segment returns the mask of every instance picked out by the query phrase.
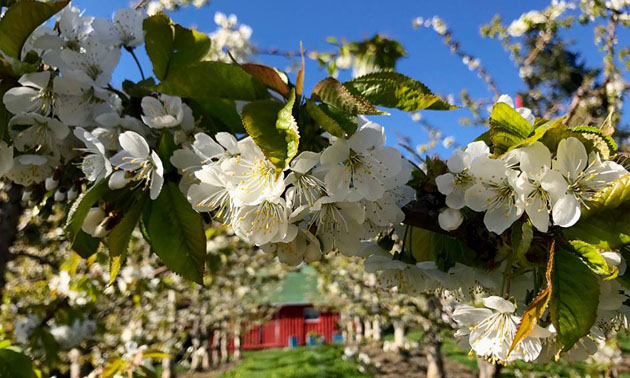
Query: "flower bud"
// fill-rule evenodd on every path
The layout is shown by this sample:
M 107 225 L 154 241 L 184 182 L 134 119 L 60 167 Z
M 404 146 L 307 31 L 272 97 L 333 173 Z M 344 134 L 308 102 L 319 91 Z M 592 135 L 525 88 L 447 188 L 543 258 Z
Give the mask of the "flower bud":
M 78 189 L 74 186 L 73 186 L 68 190 L 67 195 L 67 200 L 70 201 L 74 201 L 78 196 Z
M 98 229 L 105 218 L 105 212 L 96 206 L 95 208 L 90 208 L 82 226 L 82 230 L 88 234 L 93 235 L 91 236 L 97 237 L 97 227 Z M 98 235 L 103 231 L 100 229 Z
M 438 221 L 441 228 L 447 231 L 452 231 L 456 229 L 461 225 L 463 221 L 463 217 L 460 211 L 456 209 L 448 208 L 444 208 L 440 213 L 438 217 Z
M 25 202 L 29 202 L 32 197 L 32 192 L 29 190 L 24 190 L 22 194 L 22 201 Z
M 54 194 L 54 199 L 56 202 L 60 202 L 65 200 L 66 198 L 66 192 L 61 189 L 57 189 Z
M 46 178 L 45 183 L 45 187 L 46 191 L 50 191 L 55 189 L 58 187 L 59 181 L 60 180 L 58 180 L 51 176 L 51 177 Z
M 109 183 L 109 188 L 113 190 L 115 190 L 123 188 L 132 180 L 126 177 L 126 173 L 123 171 L 116 171 L 110 176 Z

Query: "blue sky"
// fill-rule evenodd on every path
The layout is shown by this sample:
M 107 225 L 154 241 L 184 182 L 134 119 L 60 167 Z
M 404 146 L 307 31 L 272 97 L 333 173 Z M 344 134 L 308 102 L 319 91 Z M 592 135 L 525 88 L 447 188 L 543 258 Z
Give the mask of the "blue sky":
M 237 14 L 239 22 L 252 26 L 253 32 L 252 40 L 259 48 L 277 48 L 285 50 L 297 50 L 301 40 L 307 50 L 330 50 L 325 40 L 327 36 L 357 40 L 379 33 L 399 40 L 406 48 L 408 56 L 399 63 L 398 70 L 427 84 L 434 92 L 444 95 L 451 93 L 456 94 L 465 87 L 473 97 L 492 97 L 486 85 L 464 66 L 459 59 L 451 54 L 438 36 L 427 28 L 412 29 L 412 20 L 418 16 L 429 18 L 435 15 L 441 16 L 453 31 L 463 50 L 479 58 L 498 84 L 503 93 L 513 94 L 524 86 L 518 75 L 518 71 L 502 49 L 499 41 L 482 38 L 478 26 L 489 22 L 495 14 L 500 14 L 507 23 L 527 10 L 544 8 L 549 2 L 540 0 L 522 1 L 488 0 L 447 0 L 438 2 L 417 0 L 313 0 L 309 1 L 281 0 L 266 1 L 256 0 L 211 0 L 210 5 L 200 9 L 189 7 L 170 14 L 175 21 L 185 26 L 194 26 L 204 33 L 215 30 L 213 19 L 215 11 Z M 483 130 L 460 126 L 456 120 L 467 115 L 466 109 L 447 112 L 423 112 L 423 117 L 441 128 L 445 135 L 453 135 L 458 143 L 464 144 L 480 134 Z M 395 112 L 391 117 L 378 117 L 378 122 L 386 127 L 390 144 L 396 143 L 396 135 L 410 136 L 416 144 L 427 141 L 427 134 L 405 114 Z M 567 36 L 573 39 L 586 62 L 601 66 L 601 57 L 593 43 L 592 28 L 579 26 L 573 29 Z M 74 0 L 73 5 L 86 10 L 86 14 L 98 17 L 110 17 L 115 10 L 129 5 L 129 0 Z M 121 63 L 114 76 L 114 83 L 120 83 L 124 78 L 139 79 L 136 67 L 128 55 L 124 52 Z M 307 90 L 327 74 L 318 68 L 316 62 L 307 60 L 306 81 Z M 283 57 L 259 57 L 257 61 L 285 69 L 289 62 Z M 630 43 L 630 31 L 620 35 L 620 46 Z M 150 62 L 140 53 L 145 72 L 150 72 Z M 437 153 L 448 154 L 443 148 L 438 148 Z

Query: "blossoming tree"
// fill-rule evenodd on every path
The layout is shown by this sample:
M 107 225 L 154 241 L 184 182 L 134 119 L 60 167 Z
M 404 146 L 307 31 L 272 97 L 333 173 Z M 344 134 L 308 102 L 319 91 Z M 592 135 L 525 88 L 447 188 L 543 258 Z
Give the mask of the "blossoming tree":
M 445 161 L 431 157 L 415 164 L 385 142 L 384 127 L 363 116 L 387 115 L 386 108 L 407 111 L 448 111 L 458 108 L 433 93 L 423 83 L 391 70 L 367 73 L 343 83 L 330 76 L 319 81 L 310 94 L 304 92 L 304 63 L 294 79 L 274 68 L 240 61 L 217 51 L 212 60 L 210 37 L 176 24 L 163 13 L 147 16 L 138 10 L 119 10 L 111 21 L 85 16 L 66 2 L 17 2 L 9 6 L 0 20 L 0 87 L 3 94 L 0 110 L 0 176 L 7 182 L 9 199 L 1 214 L 0 261 L 2 271 L 15 235 L 19 210 L 25 204 L 69 200 L 64 231 L 70 248 L 88 260 L 102 247 L 108 252 L 110 280 L 114 281 L 123 268 L 132 234 L 137 228 L 155 253 L 172 272 L 202 285 L 207 263 L 206 218 L 228 224 L 240 238 L 291 265 L 325 259 L 331 253 L 366 257 L 366 263 L 382 280 L 413 292 L 442 291 L 460 304 L 452 314 L 471 350 L 493 362 L 532 361 L 580 352 L 603 331 L 627 325 L 625 257 L 630 239 L 628 217 L 630 176 L 613 137 L 613 117 L 597 124 L 568 124 L 569 117 L 538 113 L 515 104 L 508 96 L 497 96 L 489 117 L 489 130 Z M 143 43 L 152 64 L 153 77 L 114 88 L 109 81 L 123 51 L 133 54 Z M 44 23 L 57 14 L 54 28 Z M 614 6 L 602 8 L 615 14 Z

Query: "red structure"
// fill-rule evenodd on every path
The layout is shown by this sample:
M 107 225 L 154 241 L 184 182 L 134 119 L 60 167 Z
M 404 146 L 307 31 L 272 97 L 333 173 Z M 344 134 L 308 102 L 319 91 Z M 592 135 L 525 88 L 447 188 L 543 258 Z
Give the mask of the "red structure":
M 333 339 L 334 335 L 339 333 L 337 327 L 339 320 L 339 314 L 331 312 L 319 312 L 313 308 L 311 304 L 285 304 L 267 322 L 260 326 L 257 326 L 249 330 L 242 338 L 241 348 L 245 350 L 253 350 L 294 346 L 290 344 L 292 339 L 299 345 L 307 345 L 307 336 L 317 335 L 322 338 L 324 343 L 330 343 Z

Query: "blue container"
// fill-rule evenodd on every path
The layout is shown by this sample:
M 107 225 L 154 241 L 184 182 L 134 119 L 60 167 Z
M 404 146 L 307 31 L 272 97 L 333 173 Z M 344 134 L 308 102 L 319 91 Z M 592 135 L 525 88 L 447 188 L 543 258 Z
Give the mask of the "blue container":
M 333 334 L 333 338 L 332 339 L 333 343 L 343 343 L 344 341 L 343 335 L 339 333 L 335 334 Z
M 307 346 L 315 346 L 317 343 L 317 337 L 315 336 L 307 336 L 306 341 Z
M 288 341 L 288 345 L 290 348 L 294 348 L 298 346 L 298 340 L 297 336 L 290 336 Z

